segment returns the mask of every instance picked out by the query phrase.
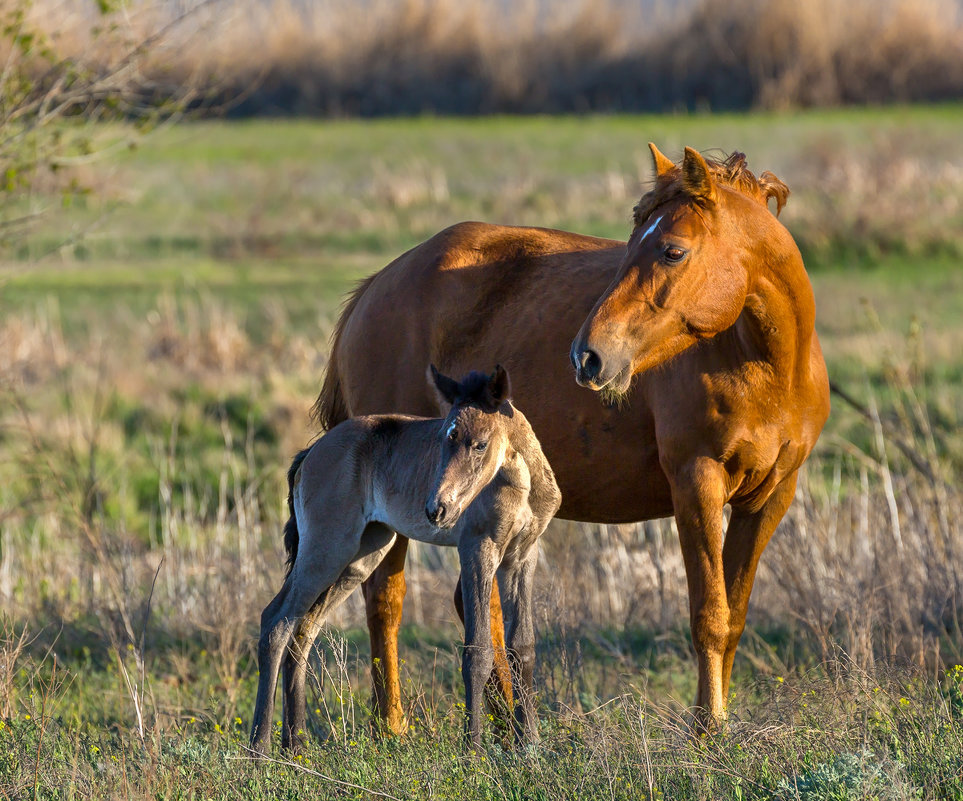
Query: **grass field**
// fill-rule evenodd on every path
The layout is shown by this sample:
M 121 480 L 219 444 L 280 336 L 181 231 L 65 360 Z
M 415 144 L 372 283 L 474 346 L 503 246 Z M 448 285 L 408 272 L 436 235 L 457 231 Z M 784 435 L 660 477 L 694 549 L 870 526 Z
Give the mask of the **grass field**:
M 751 116 L 428 119 L 370 122 L 189 123 L 157 131 L 133 149 L 49 178 L 22 210 L 48 210 L 26 236 L 8 244 L 0 270 L 0 585 L 6 631 L 0 641 L 0 792 L 3 797 L 250 797 L 547 798 L 963 798 L 963 635 L 960 631 L 963 373 L 963 145 L 960 106 Z M 683 145 L 746 151 L 754 171 L 773 170 L 794 192 L 782 216 L 802 247 L 816 289 L 819 331 L 832 377 L 869 410 L 868 420 L 838 399 L 794 505 L 763 560 L 737 667 L 732 725 L 718 738 L 691 740 L 683 716 L 695 691 L 681 555 L 669 521 L 622 527 L 553 523 L 541 554 L 538 667 L 544 742 L 531 752 L 504 751 L 493 741 L 485 760 L 471 759 L 461 745 L 459 634 L 450 602 L 456 556 L 424 547 L 411 552 L 403 653 L 411 736 L 400 742 L 374 740 L 368 729 L 367 644 L 359 598 L 344 607 L 318 657 L 309 718 L 316 743 L 298 763 L 254 766 L 242 759 L 257 672 L 252 659 L 259 612 L 280 583 L 284 472 L 291 456 L 314 433 L 307 418 L 327 356 L 327 341 L 340 298 L 353 282 L 443 226 L 464 219 L 546 225 L 624 239 L 633 205 L 649 178 L 648 140 L 676 157 Z M 89 190 L 62 209 L 58 189 L 73 179 Z M 123 131 L 99 129 L 104 142 Z

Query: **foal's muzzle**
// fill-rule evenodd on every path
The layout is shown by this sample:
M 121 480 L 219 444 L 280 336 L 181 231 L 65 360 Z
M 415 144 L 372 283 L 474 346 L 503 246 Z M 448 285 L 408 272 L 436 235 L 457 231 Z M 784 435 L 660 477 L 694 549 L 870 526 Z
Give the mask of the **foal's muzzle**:
M 435 498 L 431 498 L 425 506 L 425 512 L 428 519 L 432 524 L 438 527 L 446 527 L 446 519 L 448 515 L 448 509 L 444 503 Z

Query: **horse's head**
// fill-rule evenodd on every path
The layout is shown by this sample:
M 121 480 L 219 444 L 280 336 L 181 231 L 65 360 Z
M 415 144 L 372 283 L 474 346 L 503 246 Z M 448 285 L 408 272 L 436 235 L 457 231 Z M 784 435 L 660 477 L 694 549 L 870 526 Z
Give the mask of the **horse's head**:
M 464 511 L 492 480 L 504 462 L 509 446 L 509 434 L 514 415 L 510 400 L 510 381 L 506 370 L 498 365 L 491 376 L 473 371 L 460 382 L 443 375 L 432 364 L 431 375 L 440 396 L 452 407 L 443 422 L 438 435 L 441 440 L 440 457 L 433 489 L 427 500 L 425 512 L 432 524 L 447 529 L 455 525 Z
M 773 230 L 782 228 L 767 208 L 768 198 L 776 198 L 778 214 L 790 192 L 773 174 L 766 172 L 757 179 L 745 166 L 745 156 L 739 152 L 720 162 L 707 160 L 696 150 L 687 147 L 682 164 L 677 166 L 650 144 L 657 176 L 655 188 L 643 196 L 635 210 L 635 226 L 627 245 L 626 255 L 612 283 L 596 303 L 574 341 L 570 352 L 578 383 L 595 390 L 607 389 L 618 395 L 627 391 L 634 375 L 664 363 L 693 344 L 731 327 L 745 305 L 753 259 L 763 258 L 767 242 L 783 241 Z

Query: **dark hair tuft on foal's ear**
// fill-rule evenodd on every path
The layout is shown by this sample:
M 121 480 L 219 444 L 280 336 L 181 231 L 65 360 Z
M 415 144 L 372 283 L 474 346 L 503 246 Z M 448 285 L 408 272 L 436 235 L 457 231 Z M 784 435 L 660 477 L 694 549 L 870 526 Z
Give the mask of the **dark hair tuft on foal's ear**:
M 511 394 L 511 384 L 509 376 L 506 370 L 500 364 L 495 366 L 495 370 L 489 380 L 488 386 L 488 390 L 493 406 L 497 408 L 505 401 L 510 400 Z
M 507 371 L 499 364 L 491 375 L 482 372 L 474 371 L 466 375 L 457 383 L 452 404 L 457 405 L 475 404 L 490 413 L 498 410 L 506 400 L 510 400 L 511 386 Z
M 430 364 L 430 371 L 433 382 L 441 395 L 447 403 L 454 404 L 460 393 L 461 388 L 459 383 L 449 377 L 444 375 L 438 371 L 434 364 Z

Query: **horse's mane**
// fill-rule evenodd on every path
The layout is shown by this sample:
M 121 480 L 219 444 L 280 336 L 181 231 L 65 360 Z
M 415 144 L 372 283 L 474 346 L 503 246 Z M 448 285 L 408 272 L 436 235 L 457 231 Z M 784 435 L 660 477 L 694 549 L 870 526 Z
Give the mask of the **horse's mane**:
M 717 182 L 735 189 L 767 207 L 768 199 L 775 199 L 777 217 L 787 201 L 790 191 L 787 185 L 769 171 L 764 172 L 757 178 L 748 168 L 745 154 L 737 151 L 718 160 L 705 158 L 712 176 Z M 655 187 L 644 195 L 634 209 L 634 223 L 638 226 L 647 219 L 656 208 L 683 194 L 682 171 L 677 165 L 658 179 Z

